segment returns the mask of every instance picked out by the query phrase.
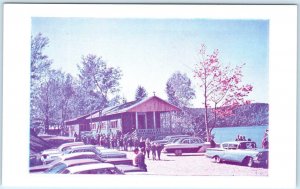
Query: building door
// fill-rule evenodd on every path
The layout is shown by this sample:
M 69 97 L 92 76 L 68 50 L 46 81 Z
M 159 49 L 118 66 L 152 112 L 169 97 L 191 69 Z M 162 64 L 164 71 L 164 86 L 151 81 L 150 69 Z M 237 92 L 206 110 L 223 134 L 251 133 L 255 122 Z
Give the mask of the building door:
M 138 128 L 141 129 L 145 129 L 146 127 L 146 118 L 144 114 L 140 114 L 139 116 L 138 114 Z

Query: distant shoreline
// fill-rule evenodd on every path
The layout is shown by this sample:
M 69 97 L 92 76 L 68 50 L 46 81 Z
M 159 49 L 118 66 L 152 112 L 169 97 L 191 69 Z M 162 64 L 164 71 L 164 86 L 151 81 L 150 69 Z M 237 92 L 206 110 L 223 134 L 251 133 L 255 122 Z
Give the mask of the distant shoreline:
M 217 128 L 227 128 L 240 127 L 262 127 L 267 126 L 268 128 L 268 125 L 238 125 L 236 126 L 220 126 L 222 127 L 218 126 L 220 127 L 214 127 Z

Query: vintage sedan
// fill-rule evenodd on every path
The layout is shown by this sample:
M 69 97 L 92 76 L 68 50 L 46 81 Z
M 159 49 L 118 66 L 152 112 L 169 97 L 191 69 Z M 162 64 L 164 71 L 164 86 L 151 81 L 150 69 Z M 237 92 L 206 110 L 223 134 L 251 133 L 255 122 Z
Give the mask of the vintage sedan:
M 175 155 L 182 155 L 182 153 L 195 153 L 199 151 L 199 150 L 203 145 L 203 141 L 201 138 L 195 137 L 181 137 L 173 143 L 169 143 L 164 146 L 164 150 L 163 151 L 167 153 L 175 153 Z
M 175 139 L 177 139 L 183 137 L 189 137 L 189 135 L 169 135 L 165 137 L 161 140 L 155 140 L 151 142 L 155 143 L 160 144 L 164 146 L 165 145 L 168 143 L 170 143 Z
M 60 145 L 58 148 L 50 149 L 49 149 L 42 151 L 41 156 L 41 161 L 44 163 L 42 164 L 47 164 L 55 160 L 60 156 L 62 155 L 65 150 L 69 147 L 74 146 L 84 145 L 84 143 L 82 142 L 68 142 L 70 143 L 65 143 Z
M 267 167 L 268 165 L 268 150 L 266 149 L 258 149 L 255 142 L 247 141 L 235 141 L 231 142 L 225 142 L 220 145 L 220 148 L 207 148 L 206 151 L 206 155 L 208 158 L 212 158 L 215 162 L 220 163 L 224 161 L 231 162 L 236 162 L 251 167 L 255 165 L 262 165 Z
M 93 145 L 82 145 L 80 146 L 73 146 L 66 149 L 64 153 L 67 154 L 69 154 L 77 152 L 93 152 L 99 155 L 99 157 L 104 158 L 126 158 L 127 155 L 126 154 L 113 149 L 106 149 L 102 147 L 97 147 Z
M 42 173 L 46 170 L 50 168 L 54 165 L 62 161 L 76 159 L 92 159 L 101 160 L 101 159 L 98 155 L 93 152 L 76 152 L 78 153 L 64 154 L 63 154 L 59 156 L 53 161 L 47 164 L 42 165 L 32 166 L 30 168 L 30 173 Z
M 108 163 L 95 163 L 91 164 L 81 165 L 70 167 L 68 168 L 63 171 L 62 174 L 110 174 L 108 175 L 115 174 L 119 174 L 123 175 L 124 173 L 112 164 Z

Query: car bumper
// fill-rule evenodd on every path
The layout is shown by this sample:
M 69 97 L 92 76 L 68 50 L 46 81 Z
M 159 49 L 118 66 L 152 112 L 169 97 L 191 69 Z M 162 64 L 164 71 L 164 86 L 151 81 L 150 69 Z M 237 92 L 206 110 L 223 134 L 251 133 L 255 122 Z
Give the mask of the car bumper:
M 266 159 L 260 159 L 254 158 L 253 160 L 254 164 L 261 166 L 268 166 L 268 160 Z

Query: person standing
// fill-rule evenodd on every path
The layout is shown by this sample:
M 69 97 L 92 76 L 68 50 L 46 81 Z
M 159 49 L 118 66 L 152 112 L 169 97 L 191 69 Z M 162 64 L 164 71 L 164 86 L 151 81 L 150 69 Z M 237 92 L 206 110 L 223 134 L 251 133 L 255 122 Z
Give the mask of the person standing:
M 151 147 L 152 157 L 153 160 L 156 160 L 156 147 L 155 143 L 151 143 Z
M 149 138 L 147 138 L 145 142 L 145 148 L 148 159 L 150 159 L 151 144 L 151 142 Z
M 76 132 L 74 134 L 74 139 L 75 137 L 74 142 L 77 141 L 78 141 L 78 136 Z
M 134 148 L 138 148 L 140 143 L 138 138 L 136 136 L 134 139 Z
M 214 140 L 214 137 L 211 137 L 210 144 L 210 148 L 215 148 L 216 146 L 216 144 Z
M 161 144 L 157 143 L 154 145 L 156 145 L 156 149 L 158 160 L 161 160 L 160 155 L 161 157 L 161 151 L 163 150 L 163 146 Z
M 145 145 L 145 141 L 142 136 L 140 139 L 139 145 L 140 149 L 144 148 L 144 150 L 146 146 Z
M 138 167 L 144 171 L 147 172 L 147 165 L 145 163 L 145 150 L 143 147 L 139 153 L 139 149 L 137 148 L 135 148 L 134 151 L 135 155 L 136 155 L 133 162 L 134 162 L 134 166 Z
M 269 145 L 268 138 L 268 131 L 270 130 L 266 129 L 262 142 L 262 148 L 267 149 L 268 149 Z
M 133 139 L 131 136 L 128 140 L 129 151 L 130 150 L 131 151 L 134 145 Z

